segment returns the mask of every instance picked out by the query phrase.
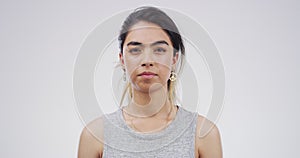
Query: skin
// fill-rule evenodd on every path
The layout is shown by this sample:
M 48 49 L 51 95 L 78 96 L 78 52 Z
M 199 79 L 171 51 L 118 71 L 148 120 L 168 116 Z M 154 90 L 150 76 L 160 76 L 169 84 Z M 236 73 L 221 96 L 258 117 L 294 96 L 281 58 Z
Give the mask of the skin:
M 172 121 L 172 119 L 166 120 L 170 109 L 173 107 L 169 117 L 173 119 L 176 115 L 178 109 L 173 106 L 167 98 L 167 82 L 171 72 L 178 60 L 178 53 L 173 57 L 173 50 L 171 41 L 166 33 L 158 26 L 154 24 L 142 21 L 134 25 L 129 32 L 124 42 L 123 53 L 119 54 L 121 64 L 127 75 L 132 86 L 133 95 L 132 100 L 129 104 L 131 108 L 123 108 L 131 114 L 123 113 L 125 121 L 129 122 L 128 125 L 139 130 L 141 132 L 151 132 L 160 130 Z M 222 151 L 220 135 L 217 127 L 203 116 L 199 115 L 198 117 L 195 141 L 195 158 L 222 158 Z M 102 157 L 103 147 L 103 125 L 102 118 L 100 117 L 93 121 L 86 126 L 81 133 L 78 154 L 78 158 L 97 158 Z M 155 76 L 150 79 L 142 77 L 139 74 L 145 71 L 150 71 L 156 74 Z M 139 118 L 135 118 L 133 126 L 128 120 L 132 119 L 132 115 L 147 116 L 151 115 L 155 112 L 155 117 Z M 167 51 L 162 51 L 162 47 Z M 158 107 L 155 105 L 161 105 Z
M 140 131 L 147 132 L 152 132 L 166 125 L 166 121 L 161 118 L 166 118 L 171 106 L 170 102 L 167 98 L 167 84 L 172 68 L 173 70 L 178 59 L 178 53 L 173 57 L 173 52 L 172 43 L 168 36 L 159 26 L 146 22 L 140 22 L 135 24 L 128 33 L 124 43 L 124 51 L 118 55 L 122 65 L 129 77 L 132 88 L 132 92 L 133 96 L 129 106 L 123 109 L 132 115 L 145 116 L 150 116 L 156 113 L 156 117 L 152 118 L 134 119 L 134 126 L 139 127 Z M 154 77 L 150 79 L 145 78 L 139 74 L 145 71 L 155 73 Z M 124 114 L 125 119 L 129 120 L 134 118 Z M 174 116 L 175 111 L 172 113 Z

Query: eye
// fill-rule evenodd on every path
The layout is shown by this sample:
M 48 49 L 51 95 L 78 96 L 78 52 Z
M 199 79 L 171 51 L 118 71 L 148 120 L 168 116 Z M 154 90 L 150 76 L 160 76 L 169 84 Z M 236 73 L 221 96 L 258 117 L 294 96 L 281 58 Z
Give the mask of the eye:
M 160 48 L 157 48 L 153 51 L 156 53 L 161 53 L 159 54 L 164 53 L 166 52 L 166 49 L 164 48 L 158 47 Z
M 135 54 L 141 53 L 143 51 L 139 48 L 131 48 L 127 51 L 130 53 Z

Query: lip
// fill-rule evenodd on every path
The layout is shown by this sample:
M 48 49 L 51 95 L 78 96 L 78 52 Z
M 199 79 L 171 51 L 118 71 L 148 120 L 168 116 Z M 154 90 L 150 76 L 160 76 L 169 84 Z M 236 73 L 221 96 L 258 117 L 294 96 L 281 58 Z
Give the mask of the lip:
M 143 76 L 143 75 L 147 76 L 151 76 L 151 75 L 155 76 L 158 75 L 152 72 L 147 71 L 143 72 L 137 75 L 139 76 Z
M 146 71 L 144 72 L 139 74 L 138 76 L 140 76 L 146 79 L 150 79 L 154 77 L 155 76 L 156 76 L 158 75 L 152 72 Z

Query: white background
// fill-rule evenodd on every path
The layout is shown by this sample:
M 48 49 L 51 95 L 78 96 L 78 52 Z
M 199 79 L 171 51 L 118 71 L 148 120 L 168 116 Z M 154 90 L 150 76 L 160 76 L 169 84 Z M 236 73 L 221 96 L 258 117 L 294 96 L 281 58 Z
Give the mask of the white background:
M 23 157 L 36 158 L 40 157 L 51 158 L 76 157 L 80 133 L 83 126 L 76 111 L 72 88 L 72 76 L 74 63 L 80 46 L 89 31 L 97 24 L 117 12 L 147 4 L 151 4 L 174 9 L 189 15 L 203 25 L 210 34 L 220 52 L 224 64 L 226 76 L 226 97 L 223 112 L 217 124 L 221 132 L 224 157 L 231 158 L 299 157 L 298 146 L 300 141 L 298 124 L 300 107 L 299 106 L 300 73 L 298 60 L 300 59 L 299 51 L 300 23 L 299 19 L 300 9 L 300 3 L 295 0 L 269 0 L 243 1 L 239 0 L 221 1 L 200 1 L 196 2 L 182 1 L 148 1 L 144 3 L 137 1 L 125 1 L 119 2 L 112 0 L 105 2 L 95 1 L 27 1 L 1 0 L 0 5 L 0 70 L 1 74 L 0 83 L 0 123 L 1 127 L 0 140 L 0 157 L 10 158 Z

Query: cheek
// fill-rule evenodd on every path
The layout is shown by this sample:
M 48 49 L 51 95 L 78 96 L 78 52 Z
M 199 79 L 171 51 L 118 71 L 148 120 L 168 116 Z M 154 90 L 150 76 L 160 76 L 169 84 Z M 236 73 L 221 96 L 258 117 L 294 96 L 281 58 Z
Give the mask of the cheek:
M 167 59 L 162 59 L 157 63 L 161 79 L 165 81 L 169 79 L 171 70 L 172 62 L 169 58 Z
M 160 65 L 159 69 L 160 77 L 163 81 L 165 81 L 169 79 L 170 75 L 171 69 L 165 65 Z
M 157 64 L 161 66 L 160 67 L 164 69 L 166 71 L 167 70 L 171 70 L 172 62 L 172 58 L 169 56 L 161 56 L 163 57 L 158 57 L 156 61 Z
M 126 72 L 128 77 L 132 78 L 132 76 L 138 75 L 136 74 L 136 70 L 139 66 L 139 64 L 138 60 L 131 57 L 132 58 L 128 57 L 124 59 L 124 61 Z
M 155 64 L 153 65 L 156 65 L 152 68 L 158 71 L 160 75 L 161 79 L 165 80 L 169 78 L 171 70 L 172 62 L 172 55 L 167 54 L 169 55 L 153 56 L 152 55 L 152 59 Z M 128 76 L 135 75 L 137 75 L 135 71 L 136 70 L 140 68 L 140 64 L 141 64 L 140 60 L 142 60 L 142 57 L 133 56 L 127 55 L 124 56 L 124 61 L 126 72 Z

